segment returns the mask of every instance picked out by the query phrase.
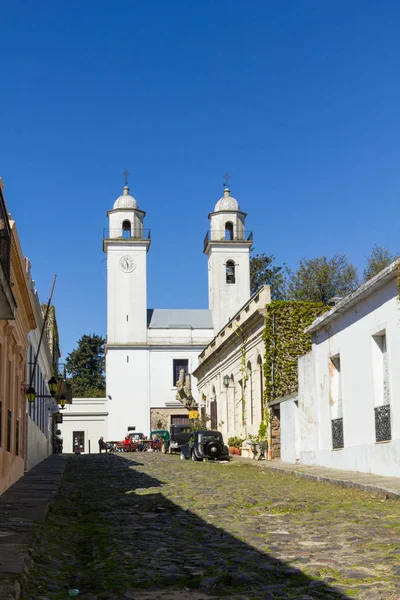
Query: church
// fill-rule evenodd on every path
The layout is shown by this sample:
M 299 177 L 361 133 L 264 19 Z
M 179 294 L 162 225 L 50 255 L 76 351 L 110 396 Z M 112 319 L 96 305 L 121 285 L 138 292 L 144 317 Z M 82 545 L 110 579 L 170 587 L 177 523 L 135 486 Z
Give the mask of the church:
M 237 200 L 231 196 L 229 187 L 225 187 L 224 193 L 208 216 L 210 223 L 204 242 L 204 250 L 208 264 L 208 309 L 161 309 L 147 307 L 147 254 L 151 249 L 150 230 L 146 228 L 145 219 L 146 213 L 142 210 L 126 184 L 121 195 L 108 212 L 109 227 L 104 233 L 103 248 L 107 258 L 107 317 L 106 358 L 106 380 L 108 404 L 107 440 L 119 440 L 130 431 L 149 433 L 151 428 L 168 427 L 173 423 L 184 422 L 187 418 L 187 411 L 176 397 L 176 383 L 182 369 L 190 375 L 197 368 L 199 355 L 215 336 L 250 298 L 250 252 L 253 237 L 245 229 L 246 213 L 241 211 Z M 199 401 L 194 378 L 192 384 L 192 396 Z

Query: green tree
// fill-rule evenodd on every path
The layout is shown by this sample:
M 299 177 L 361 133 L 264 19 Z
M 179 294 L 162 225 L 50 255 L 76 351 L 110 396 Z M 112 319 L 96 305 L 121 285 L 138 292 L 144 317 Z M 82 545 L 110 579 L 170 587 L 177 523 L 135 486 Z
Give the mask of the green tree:
M 367 281 L 376 275 L 386 267 L 390 265 L 398 256 L 392 253 L 387 249 L 382 246 L 375 244 L 372 249 L 371 254 L 367 256 L 367 264 L 363 272 L 363 277 L 364 281 Z
M 299 301 L 310 301 L 321 302 L 327 305 L 333 297 L 344 297 L 353 291 L 358 285 L 358 279 L 357 270 L 354 265 L 350 263 L 345 254 L 335 254 L 330 260 L 325 256 L 318 258 L 306 259 L 302 259 L 296 272 L 289 271 L 288 299 Z
M 73 397 L 104 397 L 105 392 L 104 353 L 105 338 L 97 335 L 94 334 L 90 335 L 83 335 L 78 342 L 78 347 L 69 354 L 66 359 L 66 366 L 68 374 L 70 375 L 69 382 L 72 386 L 72 391 Z
M 285 278 L 283 268 L 284 267 L 273 265 L 275 258 L 273 254 L 268 256 L 264 254 L 257 254 L 250 257 L 250 280 L 251 294 L 253 294 L 264 284 L 271 286 L 271 296 L 273 300 L 280 300 L 284 299 L 285 293 Z

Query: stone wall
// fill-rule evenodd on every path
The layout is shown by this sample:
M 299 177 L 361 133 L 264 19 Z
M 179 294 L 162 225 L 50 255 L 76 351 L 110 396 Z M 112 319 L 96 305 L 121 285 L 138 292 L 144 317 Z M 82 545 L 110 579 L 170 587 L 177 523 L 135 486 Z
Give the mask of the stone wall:
M 171 423 L 171 416 L 176 416 L 180 415 L 185 416 L 189 414 L 187 409 L 182 406 L 177 408 L 151 408 L 151 430 L 162 429 L 170 429 Z M 163 425 L 159 428 L 160 421 Z

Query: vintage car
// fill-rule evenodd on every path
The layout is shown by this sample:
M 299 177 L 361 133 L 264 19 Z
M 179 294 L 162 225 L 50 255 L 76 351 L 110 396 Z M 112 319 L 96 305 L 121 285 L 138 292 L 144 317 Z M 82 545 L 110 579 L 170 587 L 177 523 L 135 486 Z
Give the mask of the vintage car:
M 216 431 L 202 430 L 193 433 L 188 443 L 182 445 L 180 456 L 181 460 L 189 459 L 190 457 L 193 461 L 208 460 L 230 460 L 229 451 L 226 445 L 224 445 L 222 433 Z
M 180 451 L 182 445 L 188 443 L 193 433 L 192 429 L 190 425 L 177 424 L 175 425 L 171 425 L 170 430 L 170 438 L 167 450 L 170 454 Z

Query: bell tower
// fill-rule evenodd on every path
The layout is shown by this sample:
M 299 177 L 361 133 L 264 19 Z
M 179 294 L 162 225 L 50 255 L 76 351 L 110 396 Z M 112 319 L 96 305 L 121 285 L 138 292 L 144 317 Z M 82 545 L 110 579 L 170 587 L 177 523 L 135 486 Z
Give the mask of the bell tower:
M 140 210 L 137 201 L 129 193 L 129 188 L 126 184 L 122 194 L 115 202 L 112 210 L 108 211 L 109 223 L 109 229 L 104 232 L 103 249 L 107 256 L 107 344 L 147 343 L 147 310 L 146 287 L 146 257 L 150 244 L 150 235 L 143 227 L 145 212 Z
M 108 211 L 109 227 L 104 234 L 103 249 L 107 257 L 107 331 L 106 354 L 106 386 L 108 399 L 108 439 L 120 439 L 129 427 L 148 432 L 150 424 L 150 411 L 148 387 L 149 383 L 149 367 L 147 341 L 147 318 L 146 267 L 147 252 L 150 246 L 150 234 L 143 227 L 145 212 L 139 209 L 137 201 L 129 193 L 129 188 L 126 184 L 121 195 L 115 202 L 112 210 Z
M 224 195 L 216 204 L 213 212 L 209 213 L 210 229 L 207 233 L 204 243 L 204 252 L 208 257 L 209 308 L 212 312 L 214 331 L 214 335 L 228 322 L 250 297 L 250 260 L 249 255 L 252 244 L 252 233 L 245 230 L 246 213 L 242 212 L 236 199 L 230 196 L 230 190 L 227 185 L 224 190 Z

